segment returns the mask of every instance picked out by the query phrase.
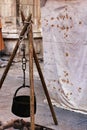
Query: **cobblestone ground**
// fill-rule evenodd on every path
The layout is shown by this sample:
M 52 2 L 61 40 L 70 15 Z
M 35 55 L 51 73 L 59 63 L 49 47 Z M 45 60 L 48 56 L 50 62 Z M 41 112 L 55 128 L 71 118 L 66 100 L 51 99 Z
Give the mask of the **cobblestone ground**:
M 55 126 L 48 104 L 44 103 L 45 96 L 44 94 L 42 85 L 36 68 L 34 64 L 34 86 L 37 102 L 37 109 L 35 117 L 35 123 L 40 124 L 38 125 L 43 125 L 54 129 L 55 130 L 87 130 L 87 116 L 82 114 L 73 112 L 59 108 L 54 107 L 54 109 L 56 114 L 57 120 L 58 118 L 59 125 Z M 11 111 L 11 110 L 13 99 L 14 94 L 17 88 L 21 86 L 23 83 L 23 76 L 21 60 L 19 57 L 19 59 L 15 59 L 11 66 L 9 71 L 4 82 L 0 91 L 0 121 L 4 123 L 5 123 L 11 120 L 15 119 L 19 119 L 20 117 L 15 116 Z M 29 65 L 27 61 L 26 74 L 26 84 L 29 85 Z M 28 91 L 26 87 L 26 89 L 22 89 L 20 93 L 18 94 L 25 94 L 23 93 L 29 94 L 29 89 Z M 0 68 L 0 78 L 1 78 L 5 68 L 5 66 Z M 8 58 L 4 58 L 5 62 L 5 64 L 7 60 L 7 63 L 9 58 L 7 57 Z M 24 120 L 30 121 L 30 118 L 24 118 Z M 41 64 L 42 69 L 43 68 L 43 64 Z

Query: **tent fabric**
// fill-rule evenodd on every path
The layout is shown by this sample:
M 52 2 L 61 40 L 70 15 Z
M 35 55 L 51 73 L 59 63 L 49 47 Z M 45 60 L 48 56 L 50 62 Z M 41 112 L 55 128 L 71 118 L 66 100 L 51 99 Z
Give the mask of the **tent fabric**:
M 64 107 L 64 108 L 78 111 L 87 113 L 87 62 L 87 0 L 82 1 L 82 0 L 54 0 L 47 0 L 44 6 L 42 7 L 41 5 L 41 15 L 42 29 L 44 56 L 44 75 L 47 86 L 52 100 L 55 105 L 59 107 Z

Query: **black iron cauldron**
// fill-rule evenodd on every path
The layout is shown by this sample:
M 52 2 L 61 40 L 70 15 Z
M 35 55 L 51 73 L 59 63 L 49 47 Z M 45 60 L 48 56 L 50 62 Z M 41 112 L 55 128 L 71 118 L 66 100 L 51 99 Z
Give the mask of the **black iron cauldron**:
M 26 95 L 21 95 L 17 96 L 17 92 L 22 88 L 23 88 L 25 87 L 23 86 L 22 86 L 18 88 L 15 93 L 13 99 L 12 108 L 11 109 L 13 110 L 11 110 L 13 114 L 17 115 L 15 116 L 24 117 L 30 117 L 30 96 Z M 36 97 L 34 93 L 34 115 L 36 112 Z M 28 85 L 24 86 L 30 88 L 29 87 L 31 86 L 26 86 Z

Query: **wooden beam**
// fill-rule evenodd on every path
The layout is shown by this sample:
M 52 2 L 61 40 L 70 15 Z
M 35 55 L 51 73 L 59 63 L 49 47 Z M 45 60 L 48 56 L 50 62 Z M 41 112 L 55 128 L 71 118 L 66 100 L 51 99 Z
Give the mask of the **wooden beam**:
M 34 123 L 35 125 L 34 120 L 34 84 L 33 71 L 33 34 L 32 29 L 32 25 L 31 23 L 29 30 L 29 46 L 28 44 L 29 48 L 29 72 L 30 86 L 30 112 L 31 126 L 31 130 L 35 130 L 35 128 Z

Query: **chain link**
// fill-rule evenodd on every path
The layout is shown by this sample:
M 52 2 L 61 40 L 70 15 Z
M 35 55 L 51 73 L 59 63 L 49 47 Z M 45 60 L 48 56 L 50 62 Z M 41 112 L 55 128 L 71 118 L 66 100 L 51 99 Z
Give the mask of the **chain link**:
M 25 71 L 26 69 L 26 58 L 23 57 L 22 60 L 22 70 Z
M 24 40 L 25 36 L 24 34 L 23 36 L 19 36 L 19 39 L 20 43 Z
M 26 64 L 27 61 L 25 55 L 25 44 L 22 44 L 22 46 L 21 50 L 23 51 L 22 64 L 23 76 L 23 85 L 25 88 L 25 76 Z
M 23 52 L 22 63 L 23 77 L 23 87 L 25 87 L 25 77 L 26 63 L 27 61 L 25 55 L 25 44 L 22 44 L 21 52 L 22 51 Z M 31 25 L 30 27 L 31 23 L 32 25 L 32 21 L 29 22 L 25 21 L 25 25 L 27 22 L 29 24 L 25 33 L 23 36 L 19 36 L 19 40 L 20 44 L 25 38 L 25 35 L 29 35 L 28 34 L 30 30 Z

